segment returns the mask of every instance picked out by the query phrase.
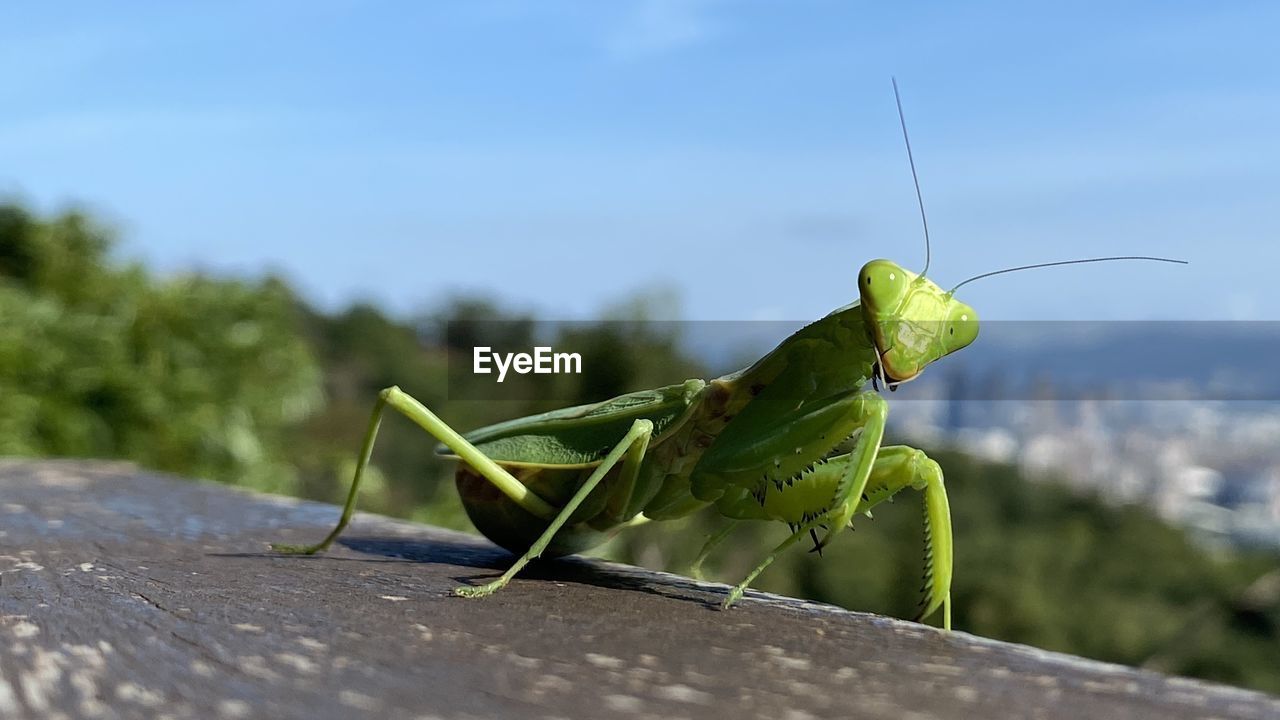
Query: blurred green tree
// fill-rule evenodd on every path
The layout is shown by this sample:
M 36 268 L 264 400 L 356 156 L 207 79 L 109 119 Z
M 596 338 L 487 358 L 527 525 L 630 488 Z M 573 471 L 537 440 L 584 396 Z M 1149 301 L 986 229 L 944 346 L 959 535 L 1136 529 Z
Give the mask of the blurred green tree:
M 150 467 L 280 492 L 297 492 L 299 479 L 286 450 L 290 428 L 322 405 L 320 370 L 298 326 L 293 295 L 285 284 L 273 278 L 255 282 L 211 279 L 194 275 L 156 281 L 139 266 L 111 262 L 112 234 L 73 211 L 41 220 L 16 205 L 0 206 L 0 454 L 128 458 Z

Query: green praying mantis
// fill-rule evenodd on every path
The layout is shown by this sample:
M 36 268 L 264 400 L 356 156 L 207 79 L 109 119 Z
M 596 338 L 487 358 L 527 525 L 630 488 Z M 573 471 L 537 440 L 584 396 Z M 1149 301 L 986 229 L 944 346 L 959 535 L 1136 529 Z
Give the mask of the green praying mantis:
M 889 407 L 879 391 L 917 378 L 928 365 L 973 343 L 980 328 L 975 310 L 954 297 L 955 289 L 975 279 L 1036 267 L 1117 260 L 1183 261 L 1143 256 L 1094 258 L 1022 266 L 979 275 L 945 291 L 926 276 L 929 263 L 928 227 L 925 219 L 926 263 L 919 275 L 883 258 L 866 263 L 856 275 L 859 299 L 800 329 L 747 369 L 708 381 L 692 379 L 679 384 L 503 422 L 462 435 L 397 386 L 380 391 L 364 438 L 349 494 L 337 525 L 321 542 L 308 546 L 272 545 L 279 552 L 313 554 L 327 549 L 350 522 L 384 411 L 390 406 L 440 441 L 437 454 L 457 461 L 456 483 L 468 516 L 481 534 L 520 557 L 500 577 L 484 585 L 456 587 L 456 595 L 481 598 L 501 589 L 534 558 L 578 553 L 602 542 L 620 528 L 684 517 L 709 507 L 731 521 L 709 538 L 693 564 L 698 567 L 739 521 L 783 522 L 792 530 L 722 601 L 728 609 L 781 553 L 808 536 L 819 550 L 861 515 L 908 488 L 922 492 L 925 559 L 919 621 L 943 608 L 943 626 L 950 630 L 954 540 L 942 467 L 922 451 L 905 445 L 882 446 Z M 896 83 L 894 89 L 914 180 L 916 174 Z M 848 453 L 834 454 L 847 441 L 854 443 Z

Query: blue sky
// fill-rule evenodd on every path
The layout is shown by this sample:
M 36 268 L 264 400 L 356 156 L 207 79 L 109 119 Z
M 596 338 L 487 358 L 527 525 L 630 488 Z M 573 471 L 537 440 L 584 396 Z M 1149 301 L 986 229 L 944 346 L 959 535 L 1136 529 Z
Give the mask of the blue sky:
M 74 202 L 95 210 L 121 231 L 121 254 L 165 271 L 196 269 L 248 275 L 279 271 L 326 308 L 365 298 L 407 314 L 457 292 L 482 292 L 553 318 L 586 317 L 636 291 L 675 292 L 682 317 L 704 319 L 809 319 L 853 299 L 855 270 L 867 259 L 889 256 L 917 269 L 924 262 L 918 217 L 892 99 L 890 75 L 900 79 L 934 240 L 933 276 L 944 285 L 1002 266 L 1103 254 L 1165 254 L 1189 259 L 1190 267 L 1129 264 L 1040 271 L 974 283 L 961 292 L 983 317 L 1029 319 L 1280 319 L 1280 137 L 1280 54 L 1273 49 L 1280 11 L 1275 3 L 888 3 L 659 0 L 506 2 L 452 3 L 273 2 L 8 4 L 0 13 L 0 192 L 48 211 Z

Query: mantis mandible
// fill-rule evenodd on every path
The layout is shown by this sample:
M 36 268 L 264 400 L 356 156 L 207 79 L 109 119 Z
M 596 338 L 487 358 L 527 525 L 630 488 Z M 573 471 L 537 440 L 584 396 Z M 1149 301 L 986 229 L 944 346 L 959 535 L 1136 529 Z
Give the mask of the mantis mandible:
M 273 545 L 280 552 L 312 554 L 328 549 L 350 521 L 385 408 L 400 412 L 442 443 L 436 453 L 457 461 L 456 483 L 470 520 L 488 539 L 520 556 L 504 574 L 485 585 L 456 587 L 456 595 L 480 598 L 501 589 L 535 557 L 574 554 L 605 541 L 616 529 L 651 521 L 677 519 L 709 507 L 732 521 L 709 538 L 695 562 L 697 567 L 739 520 L 784 522 L 792 531 L 722 601 L 726 609 L 740 599 L 751 582 L 783 552 L 807 536 L 821 549 L 860 515 L 908 488 L 922 492 L 925 548 L 924 580 L 917 622 L 943 608 L 943 627 L 950 630 L 953 544 L 949 505 L 941 467 L 920 449 L 882 445 L 889 406 L 878 391 L 917 378 L 928 365 L 972 343 L 978 335 L 978 314 L 953 295 L 958 286 L 982 277 L 1036 267 L 1117 260 L 1181 261 L 1142 256 L 1095 258 L 1023 266 L 979 275 L 945 291 L 928 278 L 928 228 L 925 220 L 926 263 L 919 275 L 883 258 L 866 263 L 856 275 L 859 299 L 800 329 L 747 369 L 708 381 L 699 379 L 509 421 L 461 434 L 396 386 L 380 392 L 366 432 L 349 494 L 337 526 L 319 543 L 307 546 Z M 854 440 L 851 452 L 832 455 L 847 440 Z M 913 178 L 916 170 L 902 121 Z

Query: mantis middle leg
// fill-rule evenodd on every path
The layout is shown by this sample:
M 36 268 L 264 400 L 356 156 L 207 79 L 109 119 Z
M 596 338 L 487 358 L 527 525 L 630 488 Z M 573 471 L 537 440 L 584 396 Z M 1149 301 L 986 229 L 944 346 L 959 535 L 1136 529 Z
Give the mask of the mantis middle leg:
M 688 571 L 691 577 L 698 580 L 703 579 L 702 565 L 711 554 L 732 532 L 736 527 L 739 521 L 735 519 L 728 522 L 720 529 L 708 537 L 699 553 L 690 565 Z

